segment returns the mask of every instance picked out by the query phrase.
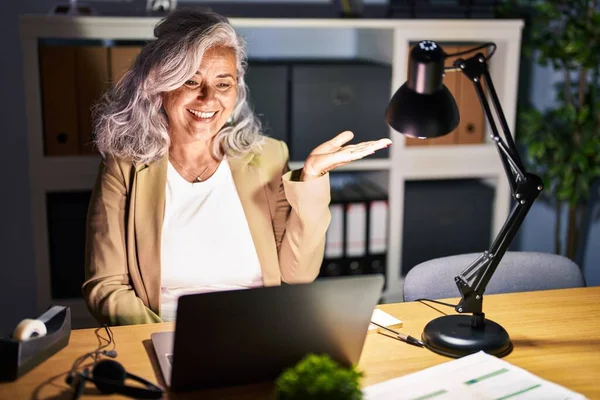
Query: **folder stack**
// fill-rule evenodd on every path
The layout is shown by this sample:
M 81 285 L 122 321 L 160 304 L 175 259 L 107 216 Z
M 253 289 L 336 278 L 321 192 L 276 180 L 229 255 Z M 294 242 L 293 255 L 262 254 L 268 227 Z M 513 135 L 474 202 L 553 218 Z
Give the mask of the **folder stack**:
M 355 174 L 338 174 L 331 177 L 331 201 L 330 205 L 331 221 L 326 237 L 325 254 L 320 274 L 321 277 L 385 273 L 386 269 L 388 221 L 388 197 L 386 191 L 374 183 Z
M 90 43 L 84 44 L 66 42 L 57 42 L 41 43 L 39 50 L 41 95 L 43 120 L 44 152 L 45 156 L 65 156 L 98 154 L 93 145 L 92 109 L 109 87 L 118 81 L 129 68 L 141 50 L 141 45 L 127 45 L 107 46 L 102 43 Z

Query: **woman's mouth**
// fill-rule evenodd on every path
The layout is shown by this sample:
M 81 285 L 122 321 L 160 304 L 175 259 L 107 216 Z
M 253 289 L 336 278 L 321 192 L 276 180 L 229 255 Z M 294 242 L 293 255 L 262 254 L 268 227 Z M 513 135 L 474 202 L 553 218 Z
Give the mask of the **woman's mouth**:
M 190 113 L 195 117 L 203 121 L 207 121 L 212 119 L 218 113 L 215 111 L 205 112 L 191 109 L 187 109 L 189 113 Z

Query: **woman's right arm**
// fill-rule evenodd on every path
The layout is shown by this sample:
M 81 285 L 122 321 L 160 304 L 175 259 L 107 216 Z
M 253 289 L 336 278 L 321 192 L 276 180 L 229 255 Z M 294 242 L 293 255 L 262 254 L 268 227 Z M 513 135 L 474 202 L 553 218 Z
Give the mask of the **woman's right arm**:
M 85 262 L 85 280 L 82 289 L 88 308 L 99 323 L 113 325 L 122 325 L 161 322 L 160 317 L 146 306 L 136 294 L 131 283 L 127 265 L 126 224 L 127 190 L 124 174 L 117 161 L 109 158 L 102 163 L 92 195 L 88 211 Z

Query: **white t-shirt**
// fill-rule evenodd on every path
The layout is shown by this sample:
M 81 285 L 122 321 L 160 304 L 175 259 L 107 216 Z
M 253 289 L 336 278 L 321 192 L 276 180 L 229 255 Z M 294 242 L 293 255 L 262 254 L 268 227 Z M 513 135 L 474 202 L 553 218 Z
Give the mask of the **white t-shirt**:
M 261 268 L 245 215 L 233 180 L 228 162 L 225 158 L 220 164 L 213 176 L 204 182 L 188 183 L 169 162 L 167 174 L 165 214 L 162 228 L 161 267 L 161 293 L 160 308 L 161 318 L 166 321 L 175 321 L 178 296 L 185 294 L 249 288 L 263 285 Z

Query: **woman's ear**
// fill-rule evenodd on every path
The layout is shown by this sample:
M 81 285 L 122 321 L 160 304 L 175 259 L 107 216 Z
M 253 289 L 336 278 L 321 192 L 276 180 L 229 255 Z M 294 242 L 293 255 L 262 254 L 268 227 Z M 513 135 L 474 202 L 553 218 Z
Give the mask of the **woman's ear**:
M 168 119 L 168 115 L 166 111 L 165 104 L 169 104 L 168 103 L 170 100 L 170 92 L 162 92 L 160 95 L 160 99 L 161 103 L 160 106 L 160 110 Z

